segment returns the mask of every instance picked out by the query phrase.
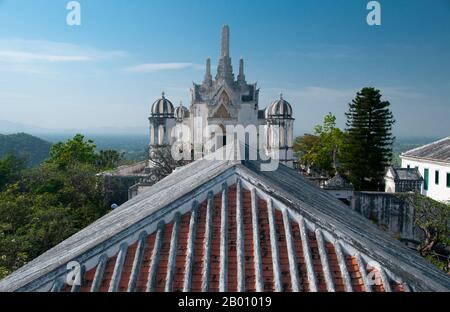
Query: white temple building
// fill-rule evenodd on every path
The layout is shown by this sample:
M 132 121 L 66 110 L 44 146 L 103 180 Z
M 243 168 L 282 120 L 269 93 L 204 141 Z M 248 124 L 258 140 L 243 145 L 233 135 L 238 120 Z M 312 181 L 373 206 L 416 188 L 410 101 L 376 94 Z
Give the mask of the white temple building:
M 236 141 L 245 141 L 256 149 L 262 148 L 270 155 L 289 167 L 293 167 L 293 125 L 294 121 L 291 105 L 284 99 L 282 95 L 265 109 L 260 109 L 259 102 L 259 90 L 256 83 L 247 83 L 244 68 L 244 61 L 241 57 L 239 64 L 239 72 L 236 79 L 234 74 L 230 54 L 230 31 L 228 26 L 223 26 L 221 37 L 221 50 L 216 74 L 214 78 L 211 72 L 211 59 L 206 59 L 206 71 L 202 84 L 194 83 L 190 91 L 191 95 L 191 102 L 188 109 L 181 104 L 175 108 L 171 101 L 164 94 L 152 105 L 150 118 L 150 150 L 173 144 L 175 140 L 179 140 L 188 145 L 195 159 L 215 150 L 226 144 L 227 138 Z M 234 134 L 239 131 L 239 127 L 244 130 L 246 137 L 235 138 Z M 212 141 L 212 145 L 207 143 Z

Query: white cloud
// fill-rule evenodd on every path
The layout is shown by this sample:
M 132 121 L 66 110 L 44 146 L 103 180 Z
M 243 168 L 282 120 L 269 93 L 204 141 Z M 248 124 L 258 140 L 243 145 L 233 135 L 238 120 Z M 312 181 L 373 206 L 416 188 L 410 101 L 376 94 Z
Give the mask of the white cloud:
M 97 61 L 107 59 L 113 57 L 117 57 L 125 55 L 125 52 L 121 51 L 105 51 L 93 48 L 92 47 L 60 42 L 37 40 L 9 39 L 0 39 L 0 63 L 7 64 L 40 63 L 82 62 Z
M 150 73 L 169 70 L 178 70 L 190 68 L 199 69 L 203 68 L 203 66 L 198 64 L 183 62 L 174 62 L 170 63 L 147 63 L 125 68 L 125 71 L 135 73 Z
M 79 55 L 58 55 L 46 54 L 34 53 L 18 51 L 14 51 L 2 50 L 0 53 L 0 58 L 1 62 L 12 62 L 17 63 L 37 61 L 56 62 L 64 62 L 85 61 L 92 61 L 93 59 L 92 57 Z
M 426 95 L 422 93 L 417 91 L 417 90 L 406 87 L 382 87 L 378 89 L 380 89 L 384 100 L 388 100 L 393 98 L 398 99 L 396 98 L 403 99 L 419 99 L 424 98 L 427 96 Z

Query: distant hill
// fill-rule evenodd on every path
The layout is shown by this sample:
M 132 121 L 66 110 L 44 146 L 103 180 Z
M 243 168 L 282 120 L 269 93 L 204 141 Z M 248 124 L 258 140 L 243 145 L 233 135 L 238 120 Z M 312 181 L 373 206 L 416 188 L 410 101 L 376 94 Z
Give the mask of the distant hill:
M 46 132 L 46 129 L 40 127 L 29 125 L 13 122 L 12 122 L 5 120 L 0 120 L 0 133 L 5 134 L 26 133 L 30 133 L 30 134 Z
M 86 128 L 72 129 L 68 128 L 64 129 L 59 129 L 45 128 L 32 125 L 25 124 L 7 121 L 8 120 L 0 120 L 0 133 L 7 134 L 21 133 L 22 132 L 40 136 L 45 135 L 66 135 L 71 137 L 78 133 L 81 133 L 85 135 L 146 135 L 148 132 L 148 128 L 144 126 L 126 127 L 104 127 Z
M 51 143 L 25 133 L 14 134 L 4 135 L 0 134 L 0 159 L 10 153 L 26 158 L 28 167 L 33 167 L 38 165 L 44 161 L 49 155 Z

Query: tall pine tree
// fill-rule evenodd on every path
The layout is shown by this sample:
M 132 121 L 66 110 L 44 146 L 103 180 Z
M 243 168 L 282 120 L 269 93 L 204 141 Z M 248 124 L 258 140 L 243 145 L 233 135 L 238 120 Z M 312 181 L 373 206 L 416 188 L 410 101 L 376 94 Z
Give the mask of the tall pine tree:
M 390 163 L 392 158 L 392 146 L 394 139 L 392 132 L 392 127 L 395 122 L 393 115 L 389 108 L 390 104 L 388 101 L 382 101 L 380 91 L 373 88 L 363 88 L 349 105 L 349 111 L 346 113 L 347 121 L 346 125 L 348 134 L 343 151 L 343 165 L 348 174 L 349 179 L 353 184 L 356 190 L 381 190 L 384 176 L 387 167 Z

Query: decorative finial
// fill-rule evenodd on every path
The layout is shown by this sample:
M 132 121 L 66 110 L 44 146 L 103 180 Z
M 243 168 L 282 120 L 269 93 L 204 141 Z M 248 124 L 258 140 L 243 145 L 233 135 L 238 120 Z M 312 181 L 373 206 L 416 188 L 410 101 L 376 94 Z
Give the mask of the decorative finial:
M 280 100 L 283 100 L 283 94 L 284 93 L 280 92 Z
M 229 27 L 228 25 L 224 25 L 222 28 L 221 41 L 221 57 L 224 57 L 229 56 L 229 46 L 230 32 Z
M 244 65 L 244 60 L 242 56 L 240 59 L 239 66 L 239 70 L 238 81 L 243 82 L 245 82 Z
M 208 57 L 206 61 L 206 69 L 204 81 L 207 83 L 210 83 L 212 79 L 211 70 L 211 59 Z
M 183 105 L 181 100 L 179 106 L 182 107 Z
M 165 99 L 165 93 L 166 92 L 162 91 L 162 98 Z

